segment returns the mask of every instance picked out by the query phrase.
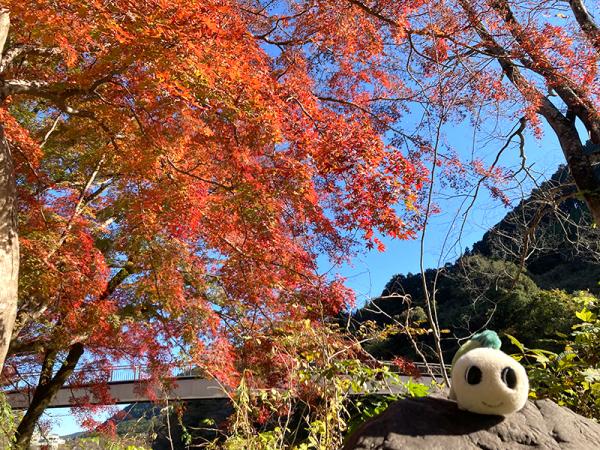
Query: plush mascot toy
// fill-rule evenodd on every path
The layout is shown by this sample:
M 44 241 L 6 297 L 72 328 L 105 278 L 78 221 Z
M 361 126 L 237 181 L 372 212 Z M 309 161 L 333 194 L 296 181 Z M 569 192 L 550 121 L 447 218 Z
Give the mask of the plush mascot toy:
M 522 365 L 500 350 L 500 340 L 494 331 L 488 330 L 475 335 L 459 349 L 452 362 L 450 398 L 456 400 L 459 408 L 475 413 L 493 415 L 507 415 L 520 410 L 525 405 L 528 396 L 529 384 L 526 372 Z

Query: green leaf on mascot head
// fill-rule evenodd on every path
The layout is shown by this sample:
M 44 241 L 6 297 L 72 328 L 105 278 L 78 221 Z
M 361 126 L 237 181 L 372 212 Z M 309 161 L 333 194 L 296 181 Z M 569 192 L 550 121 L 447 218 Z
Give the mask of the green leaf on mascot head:
M 500 349 L 501 345 L 500 339 L 498 335 L 495 331 L 491 330 L 485 330 L 481 332 L 476 334 L 469 340 L 459 348 L 454 357 L 451 364 L 453 368 L 457 360 L 462 356 L 469 351 L 474 349 L 483 347 L 487 348 Z
M 481 332 L 474 335 L 471 340 L 479 342 L 481 347 L 491 348 L 496 349 L 500 349 L 501 345 L 501 341 L 498 335 L 495 331 L 491 330 L 485 330 Z

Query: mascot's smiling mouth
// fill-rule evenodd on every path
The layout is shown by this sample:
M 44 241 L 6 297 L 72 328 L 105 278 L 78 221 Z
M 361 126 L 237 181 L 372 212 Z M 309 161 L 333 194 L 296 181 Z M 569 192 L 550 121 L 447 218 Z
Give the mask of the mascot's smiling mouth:
M 504 402 L 501 401 L 500 403 L 493 405 L 494 404 L 489 404 L 483 401 L 482 400 L 482 404 L 488 407 L 492 408 L 496 408 L 503 405 Z

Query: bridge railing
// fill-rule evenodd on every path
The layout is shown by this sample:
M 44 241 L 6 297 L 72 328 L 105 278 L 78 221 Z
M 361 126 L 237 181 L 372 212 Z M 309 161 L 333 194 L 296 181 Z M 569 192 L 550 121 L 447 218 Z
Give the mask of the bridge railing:
M 101 381 L 109 383 L 115 383 L 134 382 L 148 380 L 152 378 L 152 372 L 149 365 L 117 365 L 115 366 L 100 368 L 85 368 L 74 371 L 72 379 L 80 379 L 92 381 Z M 206 378 L 200 374 L 200 372 L 198 368 L 190 364 L 176 367 L 171 370 L 171 376 L 175 378 Z M 26 385 L 35 385 L 39 377 L 39 372 L 31 372 L 29 373 L 20 373 L 15 375 L 15 379 L 10 382 L 14 389 L 22 388 Z M 434 376 L 442 376 L 442 369 L 440 364 L 430 363 L 428 365 L 430 370 Z M 424 377 L 428 375 L 427 365 L 423 363 L 414 363 L 414 365 Z M 383 361 L 383 364 L 394 366 L 393 362 Z M 446 365 L 446 370 L 449 371 L 450 366 Z
M 101 381 L 109 383 L 113 383 L 134 382 L 148 380 L 152 378 L 152 373 L 150 365 L 115 365 L 115 366 L 96 368 L 84 368 L 75 370 L 70 378 L 71 380 L 96 381 Z M 2 383 L 6 389 L 18 389 L 37 384 L 40 375 L 40 371 L 32 371 L 28 372 L 18 372 L 10 375 L 9 378 Z M 197 376 L 198 369 L 191 365 L 184 365 L 172 368 L 170 375 L 176 378 L 187 378 Z
M 421 374 L 425 375 L 429 374 L 428 373 L 427 365 L 432 373 L 437 376 L 442 376 L 443 372 L 442 371 L 442 365 L 438 363 L 427 363 L 429 364 L 421 363 L 413 363 L 416 368 L 418 369 Z M 444 364 L 445 368 L 448 374 L 450 371 L 450 365 Z

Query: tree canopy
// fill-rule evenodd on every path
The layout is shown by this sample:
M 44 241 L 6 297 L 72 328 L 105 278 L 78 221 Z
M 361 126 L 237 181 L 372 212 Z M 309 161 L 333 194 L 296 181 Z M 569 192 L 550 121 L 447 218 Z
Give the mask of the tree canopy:
M 232 348 L 244 347 L 250 337 L 269 328 L 275 320 L 320 319 L 351 304 L 353 296 L 341 279 L 319 273 L 316 259 L 323 254 L 336 263 L 349 257 L 358 243 L 383 249 L 379 236 L 411 238 L 437 208 L 423 193 L 424 184 L 440 175 L 459 186 L 470 173 L 497 198 L 506 199 L 498 184 L 516 174 L 498 168 L 498 158 L 516 138 L 524 166 L 523 133 L 528 126 L 539 135 L 543 118 L 558 138 L 573 178 L 597 222 L 600 218 L 600 186 L 596 166 L 600 141 L 598 64 L 600 41 L 597 25 L 581 0 L 567 2 L 489 0 L 471 1 L 291 1 L 99 0 L 91 1 L 7 0 L 0 15 L 0 299 L 3 343 L 0 364 L 8 351 L 6 373 L 27 363 L 40 371 L 38 405 L 28 411 L 29 424 L 42 412 L 47 398 L 80 361 L 101 367 L 120 359 L 148 359 L 158 368 L 168 366 L 176 351 L 233 383 L 236 373 Z M 498 157 L 491 165 L 477 155 L 462 161 L 443 139 L 442 127 L 465 122 L 466 117 L 477 130 L 487 126 L 500 138 Z M 496 123 L 517 123 L 507 140 Z
M 160 371 L 178 352 L 228 382 L 236 380 L 232 348 L 282 318 L 316 318 L 336 312 L 352 303 L 352 294 L 339 279 L 318 273 L 316 255 L 325 254 L 336 261 L 349 255 L 358 236 L 370 245 L 381 245 L 373 232 L 408 238 L 418 224 L 416 210 L 425 170 L 398 148 L 385 142 L 380 124 L 365 111 L 340 109 L 316 98 L 318 81 L 302 51 L 270 56 L 251 32 L 247 9 L 234 2 L 154 1 L 146 2 L 10 2 L 3 4 L 7 38 L 2 61 L 2 127 L 5 139 L 4 153 L 15 167 L 6 177 L 6 233 L 20 236 L 21 254 L 18 312 L 10 343 L 7 373 L 14 367 L 42 370 L 38 388 L 40 403 L 30 408 L 18 434 L 27 436 L 26 423 L 35 422 L 55 388 L 65 379 L 51 372 L 62 363 L 68 376 L 78 362 L 103 367 L 117 360 L 147 359 Z M 352 100 L 355 82 L 339 83 L 337 95 Z M 11 332 L 11 299 L 6 297 L 5 343 Z M 16 243 L 5 248 L 6 257 L 15 257 Z M 374 84 L 374 77 L 365 75 L 363 82 Z

